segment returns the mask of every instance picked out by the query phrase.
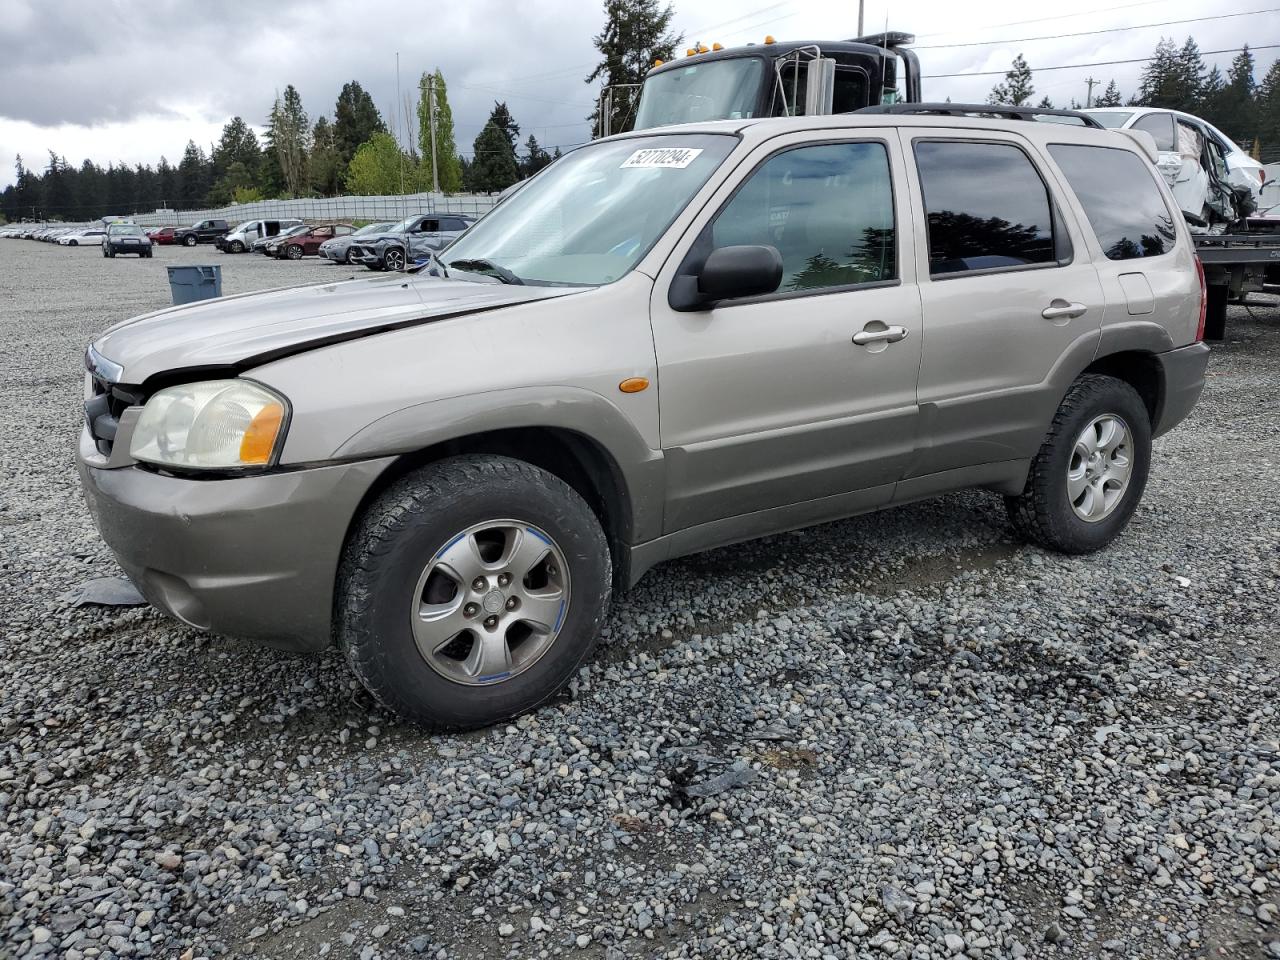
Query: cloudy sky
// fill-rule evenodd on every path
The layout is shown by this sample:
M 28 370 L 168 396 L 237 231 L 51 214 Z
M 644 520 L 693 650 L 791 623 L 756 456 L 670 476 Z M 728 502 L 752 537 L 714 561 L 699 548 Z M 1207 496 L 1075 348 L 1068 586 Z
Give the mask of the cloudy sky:
M 544 145 L 572 145 L 587 139 L 593 89 L 583 82 L 595 59 L 591 38 L 602 26 L 601 4 L 592 0 L 543 0 L 536 4 L 481 0 L 444 5 L 354 3 L 349 0 L 202 1 L 190 0 L 59 0 L 2 0 L 0 18 L 0 188 L 11 182 L 17 153 L 32 167 L 45 167 L 50 149 L 77 165 L 87 157 L 99 163 L 177 162 L 189 138 L 208 148 L 230 116 L 241 115 L 259 131 L 277 91 L 293 82 L 312 118 L 330 113 L 342 83 L 356 78 L 371 92 L 385 117 L 395 116 L 397 51 L 402 90 L 410 90 L 421 71 L 439 65 L 448 82 L 459 147 L 467 154 L 495 98 L 506 100 L 524 135 L 533 132 Z M 1022 0 L 866 0 L 866 32 L 883 29 L 890 8 L 889 28 L 916 33 L 926 99 L 983 100 L 999 77 L 974 75 L 1003 69 L 1022 51 L 1032 68 L 1146 58 L 1162 35 L 1195 37 L 1203 51 L 1280 43 L 1280 1 L 1260 0 L 1114 2 L 1073 0 L 1066 4 L 1032 4 Z M 856 34 L 856 2 L 817 0 L 675 0 L 677 28 L 689 42 L 739 44 L 773 34 L 780 39 L 839 39 Z M 1136 86 L 1142 63 L 1037 72 L 1036 99 L 1045 94 L 1061 105 L 1085 95 L 1085 77 L 1117 81 L 1126 97 Z M 1258 80 L 1280 50 L 1258 50 Z M 1232 53 L 1205 57 L 1225 69 Z M 1220 19 L 1176 23 L 1213 15 Z

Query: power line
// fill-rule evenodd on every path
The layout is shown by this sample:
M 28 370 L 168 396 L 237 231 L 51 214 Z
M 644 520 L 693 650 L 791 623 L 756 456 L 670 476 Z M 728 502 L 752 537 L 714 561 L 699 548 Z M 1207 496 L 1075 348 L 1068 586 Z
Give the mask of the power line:
M 1032 68 L 1033 73 L 1085 68 L 1149 62 L 1156 57 L 1137 58 Z M 1003 76 L 1007 74 L 1007 70 L 966 72 L 931 75 L 922 75 L 922 79 L 935 79 L 992 76 Z M 1242 52 L 1243 48 L 1231 48 L 1218 50 L 1200 51 L 1202 56 Z M 1280 48 L 1280 43 L 1264 45 L 1250 46 L 1249 51 L 1275 49 Z
M 974 47 L 1088 36 L 1159 27 L 1172 26 L 1260 14 L 1280 12 L 1280 8 L 1268 8 L 1260 10 L 1215 15 L 1178 20 L 1054 35 L 959 43 L 912 46 L 916 50 L 944 49 Z
M 916 37 L 928 37 L 945 36 L 1007 26 L 1016 26 L 1071 18 L 1099 13 L 1104 13 L 1167 2 L 1164 0 L 1140 0 L 1140 2 L 1108 7 L 1019 21 L 972 26 L 956 30 L 922 34 L 917 34 Z

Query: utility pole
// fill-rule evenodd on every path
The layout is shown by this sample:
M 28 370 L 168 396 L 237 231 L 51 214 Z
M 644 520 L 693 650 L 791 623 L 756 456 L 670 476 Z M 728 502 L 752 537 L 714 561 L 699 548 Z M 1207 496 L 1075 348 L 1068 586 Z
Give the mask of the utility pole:
M 433 192 L 439 193 L 438 169 L 436 135 L 436 97 L 434 85 L 435 77 L 433 73 L 428 76 L 428 89 L 431 147 L 433 186 Z
M 1091 77 L 1090 77 L 1085 80 L 1087 86 L 1086 109 L 1090 108 L 1092 105 L 1092 91 L 1094 86 L 1100 82 Z
M 863 36 L 864 24 L 864 4 L 865 0 L 859 0 L 858 7 L 858 23 L 857 36 Z

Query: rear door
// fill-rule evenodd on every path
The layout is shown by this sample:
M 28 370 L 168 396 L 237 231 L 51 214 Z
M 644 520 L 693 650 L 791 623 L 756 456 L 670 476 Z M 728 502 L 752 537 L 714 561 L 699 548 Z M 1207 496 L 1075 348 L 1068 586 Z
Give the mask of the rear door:
M 1102 290 L 1073 214 L 1057 203 L 1048 184 L 1057 182 L 1043 167 L 1034 148 L 1014 134 L 995 131 L 913 128 L 902 131 L 916 208 L 926 225 L 917 245 L 924 332 L 919 388 L 921 443 L 909 476 L 919 477 L 1031 457 L 1038 448 L 1062 395 L 1055 375 L 1063 359 L 1076 354 L 1086 366 L 1097 346 L 1104 305 Z
M 910 242 L 912 217 L 905 204 L 900 151 L 893 130 L 884 135 L 818 139 L 811 133 L 778 138 L 760 147 L 723 186 L 661 270 L 654 288 L 651 315 L 658 363 L 662 446 L 668 464 L 666 532 L 789 506 L 784 523 L 812 522 L 887 502 L 913 451 L 916 414 L 915 387 L 921 348 L 920 307 Z M 697 262 L 715 249 L 742 244 L 769 244 L 780 252 L 785 269 L 780 287 L 772 295 L 719 302 L 712 310 L 673 311 L 667 296 L 683 264 Z M 739 535 L 754 535 L 775 527 L 768 515 L 737 528 Z

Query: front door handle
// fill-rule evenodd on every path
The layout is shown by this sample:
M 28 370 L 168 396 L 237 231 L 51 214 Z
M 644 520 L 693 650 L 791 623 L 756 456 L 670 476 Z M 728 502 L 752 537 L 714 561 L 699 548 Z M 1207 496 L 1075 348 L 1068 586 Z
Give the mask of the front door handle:
M 1075 302 L 1070 302 L 1060 299 L 1054 299 L 1049 306 L 1043 309 L 1041 314 L 1044 319 L 1048 320 L 1073 319 L 1085 314 L 1089 308 L 1085 305 Z
M 908 336 L 907 328 L 900 326 L 889 326 L 879 330 L 864 329 L 853 335 L 852 342 L 858 346 L 881 342 L 890 343 L 901 341 Z

